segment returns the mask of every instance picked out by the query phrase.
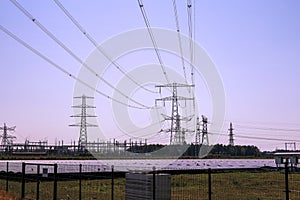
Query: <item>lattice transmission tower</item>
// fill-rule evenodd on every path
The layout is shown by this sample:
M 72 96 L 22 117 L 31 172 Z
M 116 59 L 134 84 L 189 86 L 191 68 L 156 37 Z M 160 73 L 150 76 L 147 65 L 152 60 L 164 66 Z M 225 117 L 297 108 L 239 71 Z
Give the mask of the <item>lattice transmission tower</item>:
M 234 130 L 231 122 L 230 125 L 230 126 L 228 130 L 229 132 L 229 144 L 230 146 L 234 146 L 233 129 Z
M 197 145 L 201 144 L 201 123 L 199 118 L 197 115 L 196 122 L 196 129 L 195 140 L 195 144 Z
M 208 130 L 207 126 L 208 124 L 208 118 L 206 116 L 202 115 L 202 144 L 207 145 L 209 145 Z
M 182 145 L 186 143 L 185 138 L 185 133 L 191 131 L 189 130 L 181 127 L 181 121 L 187 121 L 191 120 L 191 117 L 182 117 L 179 113 L 179 101 L 195 100 L 193 98 L 178 96 L 177 91 L 178 93 L 177 89 L 180 87 L 185 88 L 191 88 L 195 86 L 193 85 L 175 83 L 171 83 L 169 84 L 162 85 L 158 85 L 155 87 L 159 88 L 160 94 L 162 88 L 170 88 L 172 92 L 172 96 L 164 97 L 165 98 L 156 99 L 155 102 L 157 105 L 157 101 L 163 101 L 164 105 L 166 101 L 171 101 L 172 105 L 172 107 L 171 116 L 164 116 L 166 120 L 170 120 L 171 122 L 171 128 L 164 131 L 169 132 L 170 132 L 170 145 Z
M 90 97 L 83 95 L 82 96 L 74 97 L 74 99 L 81 99 L 81 104 L 79 105 L 71 106 L 74 108 L 79 108 L 81 109 L 81 113 L 79 114 L 73 115 L 70 117 L 79 117 L 80 119 L 80 123 L 69 125 L 72 126 L 80 127 L 80 132 L 79 139 L 78 143 L 79 147 L 84 148 L 87 146 L 87 127 L 97 127 L 97 125 L 91 124 L 87 122 L 87 118 L 90 117 L 96 117 L 95 115 L 91 115 L 87 113 L 87 110 L 90 109 L 95 108 L 95 106 L 87 105 L 87 99 L 92 99 L 95 97 Z
M 14 139 L 16 139 L 16 137 L 8 134 L 8 132 L 12 132 L 15 131 L 16 126 L 12 127 L 7 127 L 7 126 L 4 122 L 4 126 L 2 127 L 0 127 L 0 130 L 3 130 L 3 133 L 0 137 L 2 138 L 1 143 L 1 145 L 10 145 L 12 144 Z

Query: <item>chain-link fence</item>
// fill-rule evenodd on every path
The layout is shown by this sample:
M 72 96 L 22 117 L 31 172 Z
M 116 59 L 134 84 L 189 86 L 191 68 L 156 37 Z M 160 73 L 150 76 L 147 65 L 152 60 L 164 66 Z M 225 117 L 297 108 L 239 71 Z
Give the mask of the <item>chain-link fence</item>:
M 158 198 L 157 192 L 163 192 L 162 188 L 169 188 L 170 194 L 167 199 L 177 200 L 220 199 L 228 200 L 289 199 L 300 199 L 300 174 L 298 168 L 291 168 L 286 165 L 282 168 L 233 169 L 176 170 L 156 171 L 148 172 L 153 183 L 153 187 L 149 187 L 151 199 Z M 2 163 L 0 175 L 0 189 L 5 190 L 18 196 L 22 199 L 82 199 L 88 199 L 121 200 L 126 198 L 126 192 L 131 191 L 125 177 L 126 172 L 115 171 L 113 166 L 109 167 L 101 165 L 61 164 L 58 166 L 57 164 L 25 163 L 11 163 Z M 159 174 L 170 174 L 170 186 L 160 183 Z M 145 179 L 141 179 L 138 184 L 142 184 Z M 22 172 L 13 172 L 18 169 Z M 139 174 L 145 174 L 140 171 Z

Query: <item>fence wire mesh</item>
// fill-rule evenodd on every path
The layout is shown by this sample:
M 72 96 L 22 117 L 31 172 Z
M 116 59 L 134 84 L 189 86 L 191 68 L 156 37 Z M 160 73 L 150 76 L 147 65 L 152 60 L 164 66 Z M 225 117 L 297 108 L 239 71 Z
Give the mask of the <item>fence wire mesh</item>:
M 59 165 L 57 169 L 57 175 L 54 174 L 55 170 L 53 165 L 33 164 L 26 164 L 24 168 L 24 174 L 17 170 L 22 168 L 21 163 L 9 163 L 7 169 L 7 164 L 2 163 L 0 167 L 0 190 L 9 192 L 21 198 L 22 190 L 22 183 L 24 183 L 24 199 L 75 199 L 79 199 L 86 200 L 90 199 L 103 200 L 125 200 L 126 186 L 125 172 L 113 171 L 112 167 L 100 165 L 89 165 L 67 164 Z M 300 174 L 298 168 L 292 169 L 288 168 L 287 180 L 284 167 L 278 170 L 274 168 L 263 169 L 259 168 L 258 169 L 240 170 L 219 170 L 183 170 L 156 172 L 158 174 L 163 173 L 167 173 L 171 174 L 171 200 L 194 200 L 199 199 L 208 200 L 212 199 L 223 200 L 239 200 L 286 199 L 286 188 L 288 187 L 289 199 L 300 199 Z M 55 180 L 57 183 L 57 189 L 55 189 Z M 160 186 L 166 184 L 162 182 Z

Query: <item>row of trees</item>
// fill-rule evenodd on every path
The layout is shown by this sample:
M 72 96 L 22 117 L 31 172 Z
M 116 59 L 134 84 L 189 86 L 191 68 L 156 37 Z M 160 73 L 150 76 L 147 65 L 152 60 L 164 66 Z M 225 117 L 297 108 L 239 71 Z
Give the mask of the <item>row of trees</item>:
M 233 146 L 229 145 L 217 144 L 216 146 L 215 144 L 210 152 L 210 154 L 215 155 L 221 155 L 238 156 L 257 156 L 261 154 L 260 150 L 256 146 L 252 145 L 237 145 Z
M 210 148 L 209 155 L 228 156 L 257 156 L 261 155 L 261 153 L 258 147 L 251 145 L 237 145 L 233 146 L 229 145 L 217 144 L 213 146 L 208 146 L 204 147 L 209 150 Z M 127 149 L 127 151 L 138 153 L 149 153 L 154 152 L 164 147 L 165 147 L 165 145 L 155 144 L 151 144 L 153 145 L 136 146 L 130 147 L 132 148 Z M 193 145 L 192 143 L 183 155 L 184 156 L 198 156 L 199 151 L 204 148 L 203 146 L 199 145 Z
M 141 146 L 137 145 L 133 145 L 133 146 L 128 148 L 127 151 L 135 153 L 149 153 L 154 152 L 166 146 L 167 145 L 157 144 L 151 144 L 147 145 L 143 145 Z

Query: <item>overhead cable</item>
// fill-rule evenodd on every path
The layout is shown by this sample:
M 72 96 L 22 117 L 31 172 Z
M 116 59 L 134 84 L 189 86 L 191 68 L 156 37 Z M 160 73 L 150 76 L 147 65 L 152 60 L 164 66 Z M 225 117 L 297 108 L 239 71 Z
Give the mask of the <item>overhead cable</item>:
M 93 74 L 102 81 L 110 87 L 119 93 L 126 98 L 140 106 L 145 108 L 150 109 L 151 107 L 145 105 L 131 98 L 127 95 L 123 93 L 123 92 L 116 88 L 110 83 L 102 77 L 96 72 L 91 68 L 82 60 L 74 53 L 73 54 L 72 50 L 67 47 L 53 34 L 45 27 L 35 18 L 23 7 L 15 0 L 10 0 L 18 9 L 34 23 L 47 35 L 53 40 L 60 46 L 70 55 L 78 62 L 84 66 L 87 70 Z
M 278 141 L 287 141 L 296 142 L 300 142 L 300 140 L 290 139 L 282 138 L 278 138 L 264 137 L 250 136 L 242 135 L 238 135 L 236 133 L 234 137 L 241 138 L 249 139 L 260 140 Z M 215 135 L 229 136 L 227 134 L 217 133 L 208 132 L 208 134 Z
M 185 64 L 185 62 L 183 54 L 182 43 L 180 29 L 178 15 L 176 3 L 176 0 L 172 0 L 173 6 L 174 15 L 175 19 L 177 35 L 178 39 L 180 54 L 181 58 L 181 62 L 183 70 L 184 75 L 185 83 L 188 84 L 186 73 Z
M 194 60 L 194 46 L 193 41 L 194 43 L 193 35 L 193 31 L 192 14 L 192 5 L 191 0 L 187 0 L 187 6 L 188 20 L 189 36 L 189 40 L 190 56 L 190 62 L 191 72 L 191 76 L 192 84 L 195 84 L 194 75 L 194 64 L 193 66 Z M 194 18 L 195 20 L 195 17 Z
M 22 45 L 35 54 L 50 64 L 57 69 L 71 78 L 79 82 L 88 88 L 109 99 L 125 106 L 127 106 L 131 108 L 141 109 L 145 109 L 144 107 L 140 107 L 133 105 L 129 105 L 119 100 L 115 99 L 108 95 L 93 87 L 84 81 L 80 79 L 74 75 L 70 73 L 62 67 L 54 62 L 37 50 L 15 35 L 1 25 L 0 24 L 0 29 L 9 36 L 20 44 Z
M 138 2 L 140 9 L 141 12 L 146 26 L 150 37 L 155 51 L 159 62 L 164 75 L 167 82 L 168 83 L 170 83 L 170 81 L 167 74 L 164 64 L 159 51 L 154 35 L 151 28 L 150 23 L 147 16 L 144 6 L 142 2 L 142 0 L 138 0 Z
M 129 75 L 122 67 L 118 62 L 114 60 L 106 53 L 104 49 L 99 46 L 95 39 L 91 36 L 90 35 L 83 27 L 71 14 L 62 4 L 59 0 L 54 0 L 54 1 L 56 4 L 64 13 L 72 22 L 83 34 L 96 48 L 99 52 L 107 58 L 118 70 L 130 80 L 138 86 L 143 89 L 149 92 L 153 93 L 157 93 L 157 91 L 153 91 L 147 88 L 140 84 Z

